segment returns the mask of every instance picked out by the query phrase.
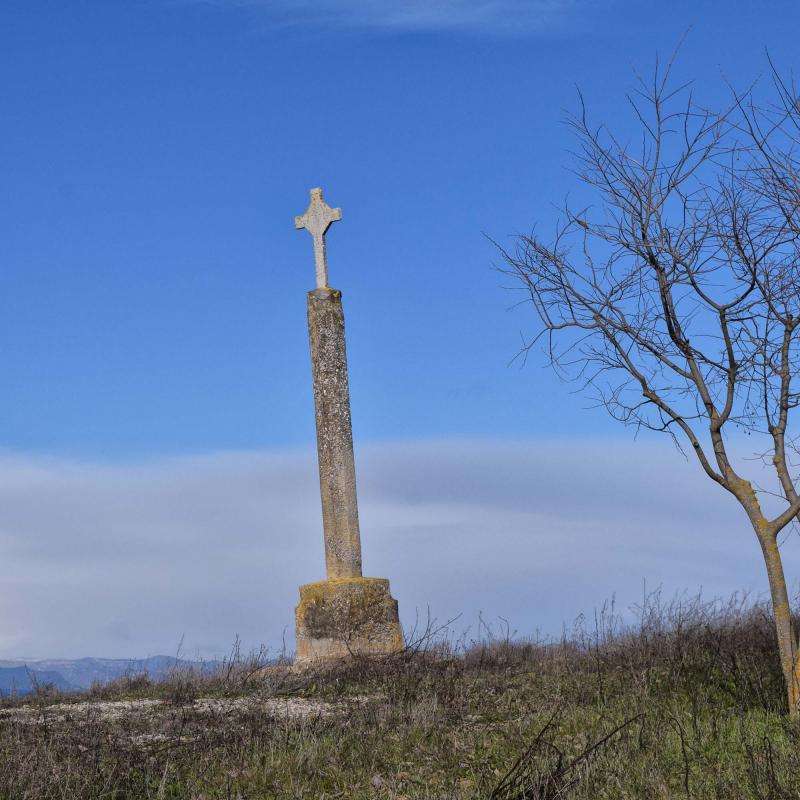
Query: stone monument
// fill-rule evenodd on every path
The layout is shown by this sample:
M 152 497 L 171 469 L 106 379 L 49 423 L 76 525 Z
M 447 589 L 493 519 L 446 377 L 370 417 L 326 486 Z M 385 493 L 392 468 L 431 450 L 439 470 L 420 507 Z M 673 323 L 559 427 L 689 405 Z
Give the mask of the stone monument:
M 327 579 L 300 586 L 300 602 L 295 611 L 297 648 L 296 661 L 300 665 L 318 661 L 335 660 L 355 655 L 383 655 L 403 650 L 404 644 L 396 600 L 391 597 L 388 579 L 363 577 L 344 328 L 341 292 L 328 286 L 325 234 L 331 224 L 341 219 L 341 210 L 330 208 L 324 201 L 321 188 L 311 189 L 311 202 L 305 214 L 295 218 L 296 229 L 305 229 L 313 236 L 316 265 L 316 288 L 307 295 L 308 322 L 311 356 Z

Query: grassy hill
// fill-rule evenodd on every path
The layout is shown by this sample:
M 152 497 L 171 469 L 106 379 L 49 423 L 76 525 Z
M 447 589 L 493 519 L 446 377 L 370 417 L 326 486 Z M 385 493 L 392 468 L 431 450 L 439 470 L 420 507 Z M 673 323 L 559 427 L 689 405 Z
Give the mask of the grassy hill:
M 211 675 L 177 669 L 161 683 L 133 675 L 78 695 L 42 689 L 31 699 L 4 700 L 0 708 L 0 799 L 81 798 L 159 798 L 249 800 L 255 798 L 495 798 L 501 800 L 632 798 L 704 798 L 766 800 L 800 797 L 800 728 L 787 719 L 769 612 L 760 606 L 695 602 L 666 606 L 649 603 L 636 627 L 625 627 L 614 615 L 602 614 L 590 628 L 582 623 L 560 642 L 520 642 L 488 636 L 477 644 L 448 640 L 444 632 L 426 632 L 401 656 L 375 661 L 359 660 L 334 668 L 295 672 L 285 665 L 265 667 L 257 660 L 236 659 Z

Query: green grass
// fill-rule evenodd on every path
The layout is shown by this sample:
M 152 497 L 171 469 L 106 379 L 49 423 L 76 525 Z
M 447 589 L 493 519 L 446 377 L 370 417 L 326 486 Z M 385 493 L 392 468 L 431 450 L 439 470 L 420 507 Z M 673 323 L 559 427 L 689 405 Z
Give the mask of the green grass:
M 336 668 L 298 673 L 280 666 L 264 670 L 239 660 L 214 675 L 177 674 L 161 685 L 134 678 L 69 700 L 78 711 L 69 718 L 51 704 L 63 701 L 45 691 L 29 702 L 41 714 L 39 721 L 17 714 L 22 700 L 6 700 L 0 723 L 0 798 L 182 798 L 310 798 L 498 798 L 505 800 L 544 798 L 604 799 L 715 798 L 722 800 L 800 798 L 800 728 L 788 720 L 769 616 L 762 607 L 693 603 L 664 607 L 651 603 L 636 628 L 623 628 L 614 616 L 604 616 L 590 633 L 578 626 L 573 635 L 553 644 L 491 639 L 467 646 L 426 635 L 404 656 L 376 661 L 359 660 Z M 158 707 L 108 718 L 101 703 L 121 699 L 160 699 Z M 299 703 L 306 716 L 288 715 L 287 704 Z M 197 698 L 218 698 L 222 704 L 211 710 Z

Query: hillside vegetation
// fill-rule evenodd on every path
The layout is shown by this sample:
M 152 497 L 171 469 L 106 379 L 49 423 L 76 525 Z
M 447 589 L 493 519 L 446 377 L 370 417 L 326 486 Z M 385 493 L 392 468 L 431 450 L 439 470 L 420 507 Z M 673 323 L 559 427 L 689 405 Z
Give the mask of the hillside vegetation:
M 33 698 L 5 698 L 0 709 L 0 799 L 159 798 L 249 800 L 256 798 L 409 798 L 553 799 L 688 798 L 775 800 L 800 797 L 800 728 L 786 717 L 785 697 L 769 611 L 758 604 L 679 602 L 664 606 L 651 598 L 635 626 L 623 626 L 616 616 L 604 613 L 557 642 L 528 642 L 487 635 L 479 642 L 452 641 L 443 631 L 425 633 L 401 656 L 376 661 L 358 660 L 333 668 L 295 672 L 285 665 L 264 666 L 258 659 L 235 658 L 212 675 L 178 670 L 159 684 L 135 674 L 83 694 L 64 695 L 42 686 Z

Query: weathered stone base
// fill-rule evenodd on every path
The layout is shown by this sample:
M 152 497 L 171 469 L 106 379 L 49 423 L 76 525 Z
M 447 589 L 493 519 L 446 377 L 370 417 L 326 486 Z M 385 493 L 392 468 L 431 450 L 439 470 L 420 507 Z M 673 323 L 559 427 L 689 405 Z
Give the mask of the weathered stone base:
M 299 666 L 320 662 L 338 660 L 356 655 L 386 655 L 404 650 L 404 641 L 398 615 L 398 602 L 391 597 L 388 579 L 357 577 L 315 582 L 300 586 L 300 603 L 295 610 L 297 650 L 295 663 Z

